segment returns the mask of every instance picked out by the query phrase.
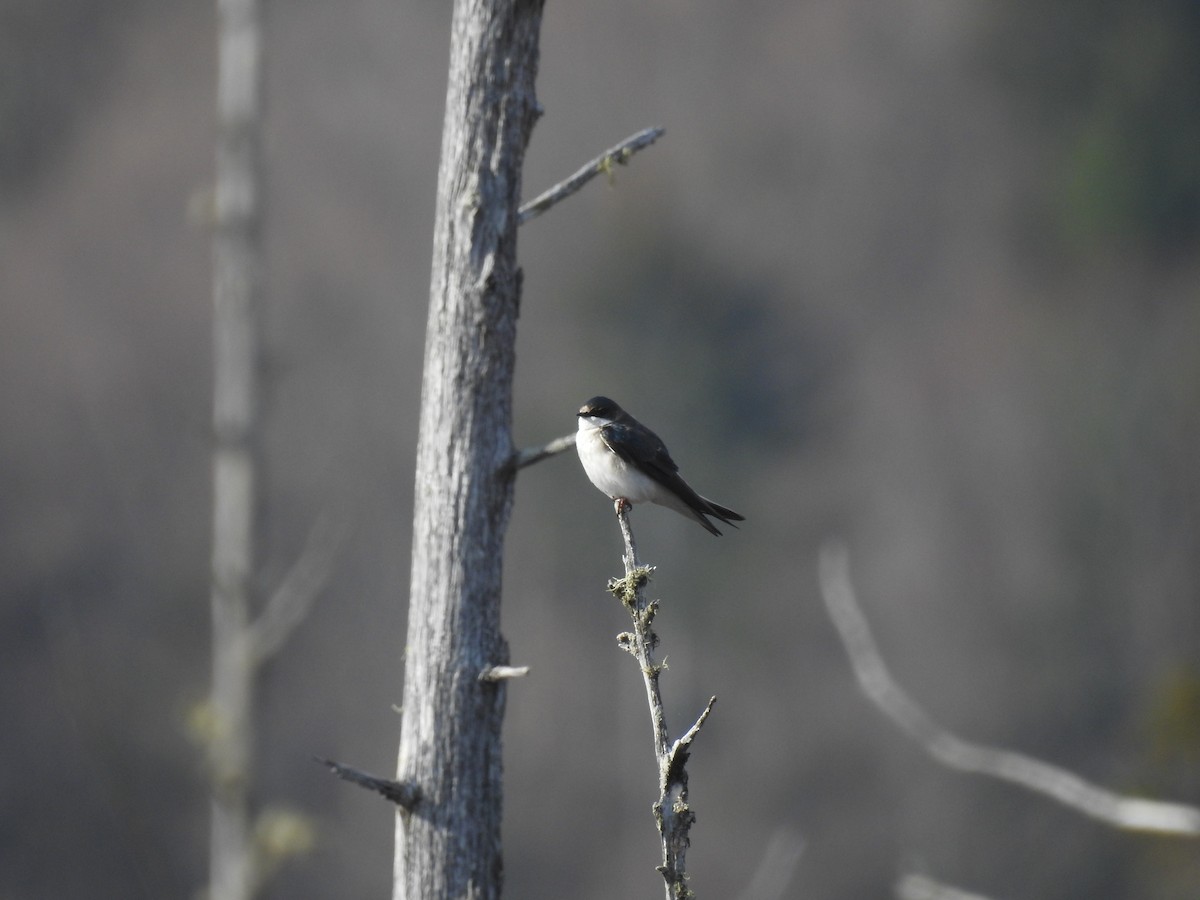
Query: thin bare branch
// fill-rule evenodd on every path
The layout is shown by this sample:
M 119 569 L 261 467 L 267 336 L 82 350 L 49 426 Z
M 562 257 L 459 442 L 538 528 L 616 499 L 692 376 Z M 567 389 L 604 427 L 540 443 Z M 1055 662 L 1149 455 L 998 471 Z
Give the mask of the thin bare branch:
M 1178 803 L 1158 801 L 1120 795 L 1089 782 L 1070 771 L 1017 752 L 976 744 L 959 738 L 932 719 L 895 681 L 885 664 L 855 596 L 849 573 L 848 551 L 842 543 L 828 542 L 820 549 L 819 575 L 822 598 L 843 642 L 858 681 L 867 697 L 903 731 L 923 746 L 934 759 L 951 768 L 1008 781 L 1050 798 L 1116 828 L 1190 837 L 1200 836 L 1200 808 Z
M 568 450 L 575 445 L 576 433 L 573 432 L 553 440 L 543 446 L 526 448 L 515 453 L 509 463 L 516 471 Z
M 612 173 L 614 164 L 624 166 L 633 154 L 652 144 L 665 133 L 665 128 L 653 127 L 642 130 L 609 149 L 588 163 L 571 176 L 520 207 L 518 214 L 518 224 L 524 224 L 578 191 L 596 175 Z
M 697 720 L 680 739 L 672 744 L 669 740 L 659 682 L 663 664 L 656 662 L 654 651 L 659 641 L 652 626 L 658 607 L 657 601 L 646 600 L 642 589 L 648 582 L 653 569 L 639 563 L 634 539 L 629 522 L 630 505 L 618 499 L 615 505 L 625 547 L 623 558 L 626 577 L 609 582 L 609 590 L 621 600 L 632 619 L 633 631 L 618 636 L 618 644 L 634 656 L 643 675 L 652 724 L 655 755 L 658 766 L 660 795 L 653 807 L 662 842 L 663 862 L 657 869 L 665 879 L 667 900 L 684 900 L 694 895 L 687 884 L 685 857 L 689 842 L 689 834 L 696 817 L 688 804 L 688 780 L 686 765 L 691 744 L 708 717 L 717 698 L 712 697 Z
M 897 900 L 990 900 L 981 894 L 964 891 L 941 883 L 922 875 L 906 874 L 897 881 L 895 888 Z
M 375 792 L 404 809 L 411 812 L 420 800 L 420 791 L 415 785 L 378 777 L 354 768 L 326 758 L 314 757 L 315 761 L 328 768 L 341 779 Z
M 280 650 L 292 632 L 307 616 L 316 598 L 326 585 L 338 554 L 347 536 L 348 530 L 344 525 L 332 523 L 328 515 L 321 515 L 309 531 L 304 548 L 250 627 L 250 638 L 255 658 L 260 662 L 269 658 Z

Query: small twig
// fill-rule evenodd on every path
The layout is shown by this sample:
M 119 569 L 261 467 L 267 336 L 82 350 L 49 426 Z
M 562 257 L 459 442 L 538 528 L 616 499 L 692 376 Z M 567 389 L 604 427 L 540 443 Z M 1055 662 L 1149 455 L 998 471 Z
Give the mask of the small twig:
M 905 693 L 888 671 L 858 603 L 849 576 L 848 552 L 843 544 L 830 542 L 820 549 L 819 568 L 821 595 L 842 640 L 856 676 L 866 696 L 903 731 L 920 744 L 936 760 L 949 767 L 1006 781 L 1046 796 L 1116 828 L 1189 837 L 1200 837 L 1200 808 L 1183 804 L 1123 796 L 1091 783 L 1072 772 L 1023 754 L 969 742 L 946 730 Z
M 638 563 L 635 543 L 629 523 L 629 505 L 619 500 L 615 506 L 624 541 L 624 579 L 610 581 L 609 588 L 622 602 L 630 614 L 634 631 L 617 636 L 619 644 L 636 658 L 643 675 L 651 717 L 655 755 L 658 766 L 660 795 L 653 807 L 663 846 L 663 863 L 657 868 L 666 881 L 666 897 L 670 900 L 682 900 L 694 896 L 687 884 L 685 859 L 690 829 L 696 818 L 688 803 L 688 779 L 685 767 L 692 743 L 708 718 L 717 697 L 712 697 L 699 717 L 683 736 L 672 744 L 669 740 L 659 683 L 659 678 L 663 665 L 655 661 L 654 652 L 658 639 L 652 627 L 658 604 L 644 597 L 642 589 L 649 580 L 652 568 Z
M 557 438 L 542 446 L 526 448 L 514 453 L 509 464 L 515 471 L 521 469 L 568 450 L 575 445 L 576 433 L 573 433 Z
M 679 749 L 686 749 L 692 742 L 706 721 L 717 699 L 715 695 L 710 698 L 700 716 L 687 732 L 672 746 L 672 754 L 676 753 Z
M 280 650 L 292 632 L 307 616 L 316 598 L 326 585 L 348 530 L 344 525 L 332 523 L 328 515 L 321 515 L 310 529 L 304 548 L 249 628 L 249 637 L 254 656 L 260 662 L 269 658 Z
M 496 665 L 485 669 L 478 675 L 479 682 L 498 682 L 526 676 L 530 670 L 529 666 Z
M 667 755 L 667 763 L 668 781 L 670 781 L 673 773 L 686 764 L 692 743 L 707 719 L 717 699 L 714 694 L 710 699 L 702 713 L 684 735 L 673 743 Z
M 377 793 L 409 812 L 414 809 L 420 798 L 420 791 L 415 785 L 378 777 L 332 760 L 314 756 L 314 760 L 330 769 L 337 777 Z
M 614 163 L 623 166 L 634 153 L 652 144 L 665 133 L 665 128 L 653 127 L 640 131 L 611 148 L 584 166 L 571 176 L 520 207 L 518 213 L 518 224 L 524 224 L 581 189 L 586 183 L 599 174 L 611 174 Z

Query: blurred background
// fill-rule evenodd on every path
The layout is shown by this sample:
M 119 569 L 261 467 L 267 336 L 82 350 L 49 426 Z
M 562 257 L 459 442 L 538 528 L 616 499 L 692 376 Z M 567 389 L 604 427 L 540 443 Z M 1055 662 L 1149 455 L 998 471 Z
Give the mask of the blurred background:
M 668 133 L 655 147 L 520 232 L 525 279 L 515 397 L 517 445 L 538 444 L 574 429 L 574 410 L 593 393 L 609 394 L 662 435 L 693 485 L 748 519 L 718 540 L 670 511 L 638 508 L 634 521 L 643 558 L 656 565 L 669 725 L 682 732 L 713 692 L 721 698 L 692 756 L 692 882 L 700 897 L 737 897 L 758 876 L 786 881 L 785 898 L 889 898 L 901 873 L 920 873 L 999 899 L 1200 897 L 1198 844 L 1115 832 L 1021 790 L 941 770 L 863 700 L 816 591 L 816 549 L 830 535 L 846 539 L 861 601 L 897 678 L 942 722 L 966 737 L 1035 754 L 1115 789 L 1200 803 L 1200 6 L 1190 0 L 992 4 L 961 0 L 637 3 L 547 5 L 538 92 L 546 111 L 527 155 L 528 198 L 631 132 L 660 123 Z M 203 760 L 184 723 L 209 686 L 211 238 L 190 213 L 212 181 L 215 62 L 213 3 L 7 0 L 0 5 L 0 749 L 0 897 L 194 898 L 206 881 L 208 802 Z M 447 2 L 268 3 L 266 106 L 268 391 L 263 589 L 279 581 L 318 515 L 330 511 L 353 529 L 325 592 L 261 682 L 256 803 L 310 815 L 317 844 L 271 883 L 266 898 L 388 897 L 394 816 L 385 801 L 336 780 L 311 761 L 319 753 L 387 776 L 394 770 L 403 661 L 415 433 L 449 32 Z M 610 508 L 568 453 L 520 473 L 508 541 L 504 619 L 514 661 L 533 670 L 510 688 L 506 735 L 506 893 L 513 898 L 660 896 L 653 765 L 643 688 L 634 663 L 613 641 L 627 617 L 603 586 L 620 568 L 620 539 Z M 804 842 L 795 871 L 778 861 Z

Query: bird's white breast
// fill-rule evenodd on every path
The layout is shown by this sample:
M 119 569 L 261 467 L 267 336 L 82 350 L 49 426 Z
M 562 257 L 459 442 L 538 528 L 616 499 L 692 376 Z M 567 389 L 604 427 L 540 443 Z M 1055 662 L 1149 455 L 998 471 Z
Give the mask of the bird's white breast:
M 585 471 L 592 483 L 601 491 L 612 499 L 623 498 L 633 503 L 650 501 L 655 503 L 661 488 L 657 483 L 628 464 L 607 447 L 601 435 L 599 426 L 594 424 L 585 417 L 580 417 L 576 442 L 578 454 Z

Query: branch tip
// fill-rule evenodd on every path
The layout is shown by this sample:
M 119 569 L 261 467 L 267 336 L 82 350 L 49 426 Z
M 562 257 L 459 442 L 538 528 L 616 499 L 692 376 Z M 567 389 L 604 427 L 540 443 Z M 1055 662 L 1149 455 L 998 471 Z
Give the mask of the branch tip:
M 478 674 L 478 681 L 485 683 L 493 683 L 523 677 L 529 674 L 530 666 L 497 665 L 486 668 Z
M 690 744 L 695 738 L 708 719 L 718 698 L 713 694 L 710 698 L 701 714 L 694 723 L 682 737 L 676 742 L 676 746 Z

